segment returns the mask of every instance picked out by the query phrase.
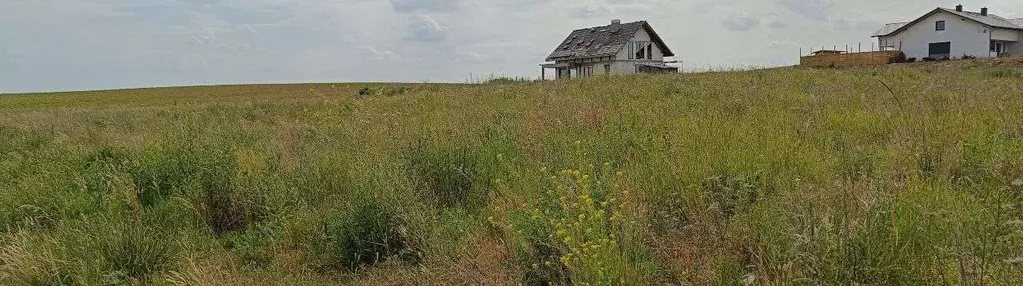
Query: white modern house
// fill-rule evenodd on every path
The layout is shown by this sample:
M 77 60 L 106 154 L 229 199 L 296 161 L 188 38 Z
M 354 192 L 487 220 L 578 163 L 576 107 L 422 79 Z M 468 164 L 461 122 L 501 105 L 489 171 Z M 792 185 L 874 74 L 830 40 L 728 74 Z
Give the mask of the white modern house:
M 937 8 L 912 21 L 887 24 L 874 34 L 882 50 L 900 50 L 910 58 L 924 59 L 959 58 L 966 56 L 985 58 L 1023 54 L 1023 19 L 1008 19 L 989 13 L 988 8 L 983 8 L 978 12 L 964 11 L 963 6 L 958 4 L 955 9 Z
M 674 57 L 674 54 L 646 21 L 641 21 L 623 24 L 620 20 L 613 20 L 610 25 L 574 30 L 546 59 L 546 63 L 540 64 L 542 76 L 546 78 L 546 69 L 554 69 L 557 79 L 561 79 L 609 74 L 624 75 L 624 74 L 678 72 L 678 68 L 666 65 L 665 57 Z

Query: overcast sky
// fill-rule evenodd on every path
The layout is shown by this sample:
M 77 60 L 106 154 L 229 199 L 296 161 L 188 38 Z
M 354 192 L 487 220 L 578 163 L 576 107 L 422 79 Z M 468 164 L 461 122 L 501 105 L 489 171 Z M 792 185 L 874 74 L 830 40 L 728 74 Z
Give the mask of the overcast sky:
M 0 92 L 46 91 L 203 84 L 301 82 L 397 81 L 408 82 L 466 82 L 471 75 L 539 76 L 539 64 L 573 29 L 602 25 L 617 17 L 626 22 L 648 20 L 689 69 L 778 66 L 796 64 L 800 48 L 871 44 L 870 34 L 884 23 L 911 20 L 937 6 L 950 7 L 963 1 L 868 0 L 374 0 L 0 0 Z M 970 12 L 989 5 L 991 13 L 1006 17 L 1023 17 L 1023 0 L 985 0 L 963 3 Z

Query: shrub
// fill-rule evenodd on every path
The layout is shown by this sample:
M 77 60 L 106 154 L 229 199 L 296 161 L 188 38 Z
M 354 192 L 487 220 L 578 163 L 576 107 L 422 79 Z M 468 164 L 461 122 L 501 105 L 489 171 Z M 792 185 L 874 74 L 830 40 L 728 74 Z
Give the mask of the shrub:
M 404 86 L 396 86 L 398 87 L 384 88 L 382 87 L 378 88 L 364 87 L 360 89 L 356 95 L 357 99 L 358 98 L 373 96 L 395 96 L 404 94 L 410 90 Z
M 263 218 L 265 214 L 260 198 L 247 196 L 235 191 L 234 181 L 237 168 L 232 149 L 210 146 L 171 146 L 163 146 L 141 160 L 131 173 L 136 185 L 138 202 L 144 207 L 153 207 L 173 195 L 188 199 L 198 206 L 203 206 L 199 209 L 213 233 L 220 236 L 227 232 L 243 230 L 246 226 Z
M 421 252 L 419 245 L 410 235 L 408 228 L 398 216 L 370 194 L 364 191 L 355 191 L 349 200 L 347 207 L 328 215 L 323 224 L 321 240 L 313 242 L 309 250 L 318 260 L 319 266 L 353 271 L 363 267 L 372 266 L 396 258 L 399 262 L 414 264 L 420 262 Z
M 917 61 L 917 58 L 913 57 L 909 57 L 911 58 L 907 58 L 906 61 L 908 63 L 913 63 Z
M 905 54 L 904 53 L 900 53 L 895 57 L 894 62 L 897 63 L 904 63 L 909 62 Z
M 1006 68 L 1000 68 L 988 72 L 990 77 L 999 78 L 1023 78 L 1023 71 L 1018 69 Z
M 976 56 L 968 55 L 964 54 L 961 58 L 961 59 L 966 60 L 970 59 L 974 59 L 978 58 Z
M 357 94 L 357 97 L 365 97 L 369 96 L 376 95 L 377 90 L 369 88 L 370 87 L 364 87 L 360 89 Z
M 480 178 L 483 174 L 477 170 L 477 156 L 466 147 L 442 147 L 435 144 L 430 144 L 423 140 L 419 140 L 411 146 L 406 158 L 408 171 L 418 186 L 427 192 L 438 206 L 443 208 L 460 207 L 473 207 L 481 205 L 487 198 L 487 188 L 478 184 L 490 182 L 484 178 Z
M 173 240 L 167 238 L 164 233 L 149 228 L 138 226 L 124 226 L 118 228 L 108 229 L 102 234 L 92 232 L 91 237 L 96 238 L 93 243 L 100 258 L 109 271 L 127 278 L 142 280 L 154 274 L 168 270 L 172 268 L 176 255 L 176 251 Z
M 760 175 L 744 175 L 740 176 L 722 175 L 716 175 L 707 178 L 703 181 L 702 188 L 705 193 L 709 194 L 712 201 L 719 215 L 726 221 L 730 220 L 733 216 L 739 212 L 747 209 L 755 203 L 761 195 L 759 187 Z
M 599 172 L 591 165 L 580 170 L 566 170 L 561 172 L 561 177 L 554 176 L 539 199 L 530 203 L 532 207 L 518 217 L 524 221 L 512 224 L 519 227 L 513 230 L 517 240 L 523 242 L 517 251 L 519 262 L 534 262 L 529 265 L 521 265 L 526 271 L 527 284 L 621 285 L 630 283 L 641 284 L 649 278 L 649 272 L 639 254 L 645 252 L 632 244 L 634 225 L 623 213 L 625 204 L 615 197 L 607 183 L 614 178 L 609 172 L 609 164 L 605 164 L 605 168 Z
M 524 77 L 508 77 L 502 76 L 500 77 L 493 77 L 485 80 L 483 84 L 492 85 L 500 85 L 511 84 L 528 83 L 534 81 Z

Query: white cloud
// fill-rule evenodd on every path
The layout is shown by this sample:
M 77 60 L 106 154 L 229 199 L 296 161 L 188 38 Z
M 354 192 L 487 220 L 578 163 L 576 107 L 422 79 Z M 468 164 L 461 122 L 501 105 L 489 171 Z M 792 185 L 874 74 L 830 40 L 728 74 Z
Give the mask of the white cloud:
M 460 4 L 460 0 L 389 0 L 396 12 L 403 13 L 426 12 L 451 12 L 459 9 Z
M 726 29 L 733 31 L 748 31 L 759 25 L 760 21 L 755 17 L 743 12 L 744 13 L 740 13 L 734 14 L 726 18 L 722 23 Z
M 428 15 L 417 14 L 410 16 L 410 22 L 408 31 L 405 39 L 416 42 L 438 42 L 446 40 L 449 38 L 449 29 Z
M 572 29 L 606 24 L 614 17 L 625 21 L 648 20 L 688 68 L 794 65 L 800 48 L 869 45 L 871 33 L 884 23 L 911 20 L 934 8 L 936 4 L 913 1 L 870 0 L 850 1 L 820 0 L 469 0 L 171 0 L 149 1 L 117 0 L 6 0 L 0 13 L 0 92 L 87 89 L 165 85 L 310 81 L 462 81 L 470 75 L 539 76 L 539 64 Z M 988 0 L 992 13 L 1008 17 L 1023 17 L 1023 2 L 1016 0 Z M 970 11 L 980 6 L 966 4 Z M 943 2 L 946 7 L 957 2 Z
M 611 12 L 608 8 L 600 6 L 588 5 L 587 4 L 574 6 L 569 8 L 568 11 L 569 16 L 574 18 L 585 19 L 596 17 L 601 17 L 609 15 Z
M 830 16 L 833 4 L 832 0 L 779 0 L 779 3 L 790 11 L 816 21 L 820 21 L 827 20 Z

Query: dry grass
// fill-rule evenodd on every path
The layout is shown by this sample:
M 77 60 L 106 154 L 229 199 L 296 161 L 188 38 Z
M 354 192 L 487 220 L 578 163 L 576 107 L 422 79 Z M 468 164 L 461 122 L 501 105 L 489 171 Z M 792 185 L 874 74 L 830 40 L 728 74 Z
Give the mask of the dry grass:
M 581 284 L 585 279 L 613 284 L 919 284 L 1014 285 L 1023 282 L 1023 110 L 1021 67 L 1001 62 L 896 66 L 874 69 L 802 69 L 600 78 L 550 82 L 511 82 L 477 85 L 392 84 L 319 84 L 193 87 L 0 96 L 0 259 L 0 284 L 313 285 L 420 285 Z M 558 175 L 565 170 L 586 170 L 572 178 L 598 187 L 577 189 Z M 570 188 L 578 198 L 556 197 Z M 569 253 L 592 255 L 575 261 Z

